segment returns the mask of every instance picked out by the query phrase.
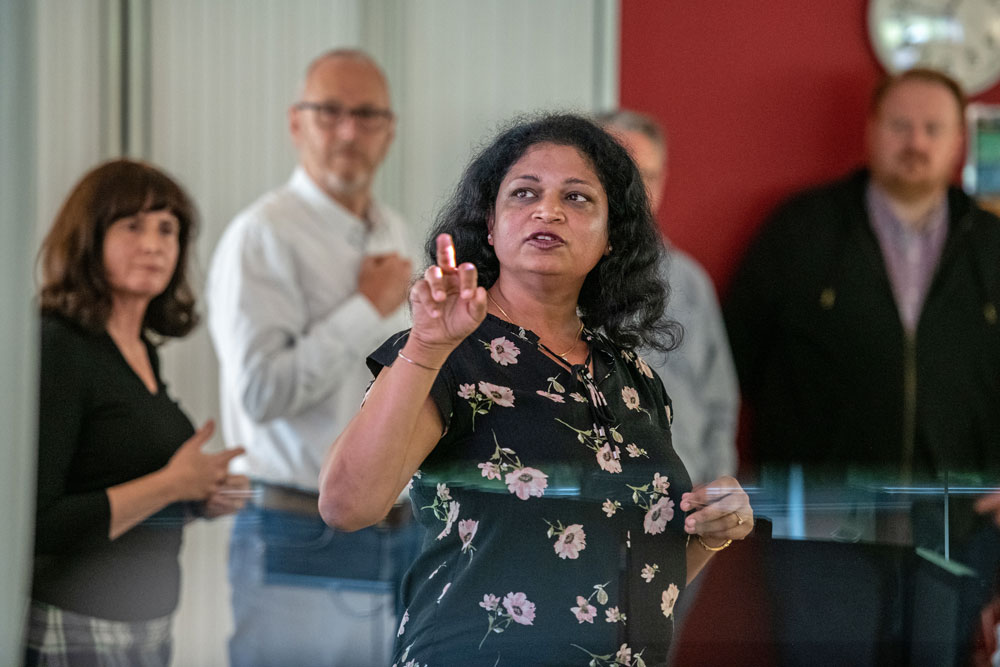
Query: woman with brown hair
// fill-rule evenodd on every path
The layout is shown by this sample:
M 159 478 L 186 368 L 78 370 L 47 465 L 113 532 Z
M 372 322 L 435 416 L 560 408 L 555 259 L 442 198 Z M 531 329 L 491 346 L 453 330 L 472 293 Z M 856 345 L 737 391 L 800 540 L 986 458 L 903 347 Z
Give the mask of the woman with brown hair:
M 171 178 L 145 163 L 115 159 L 85 174 L 63 205 L 41 249 L 42 283 L 39 298 L 42 313 L 37 504 L 32 595 L 25 664 L 120 664 L 169 665 L 171 649 L 170 620 L 179 596 L 179 551 L 184 518 L 197 514 L 214 517 L 240 508 L 247 479 L 227 474 L 228 463 L 241 449 L 206 455 L 200 450 L 214 432 L 212 421 L 197 430 L 168 393 L 160 376 L 156 346 L 166 338 L 184 336 L 196 325 L 195 300 L 186 275 L 190 243 L 195 231 L 195 212 L 187 195 Z

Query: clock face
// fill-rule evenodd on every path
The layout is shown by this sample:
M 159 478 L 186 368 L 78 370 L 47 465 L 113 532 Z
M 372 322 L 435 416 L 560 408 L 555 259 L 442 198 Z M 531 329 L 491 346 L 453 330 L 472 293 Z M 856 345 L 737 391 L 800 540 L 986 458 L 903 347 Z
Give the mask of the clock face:
M 971 95 L 990 88 L 1000 80 L 1000 0 L 870 0 L 868 16 L 869 34 L 877 57 L 889 72 L 898 72 L 916 66 L 924 66 L 944 71 L 961 83 L 966 93 Z

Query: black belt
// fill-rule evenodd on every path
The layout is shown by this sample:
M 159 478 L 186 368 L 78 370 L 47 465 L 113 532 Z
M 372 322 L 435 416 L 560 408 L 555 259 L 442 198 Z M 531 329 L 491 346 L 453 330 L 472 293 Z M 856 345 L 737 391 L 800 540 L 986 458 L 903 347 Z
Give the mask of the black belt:
M 321 519 L 318 506 L 319 498 L 318 493 L 306 491 L 285 486 L 257 481 L 253 483 L 253 495 L 252 504 L 262 509 L 285 512 Z M 413 517 L 410 502 L 394 504 L 386 516 L 375 525 L 381 528 L 396 529 L 408 524 Z

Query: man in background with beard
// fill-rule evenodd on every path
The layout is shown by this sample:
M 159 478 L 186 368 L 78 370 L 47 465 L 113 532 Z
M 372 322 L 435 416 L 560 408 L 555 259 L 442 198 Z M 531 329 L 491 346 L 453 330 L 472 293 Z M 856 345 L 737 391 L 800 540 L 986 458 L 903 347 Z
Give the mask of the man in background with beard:
M 951 184 L 963 154 L 965 96 L 956 82 L 935 70 L 914 69 L 885 78 L 874 91 L 866 130 L 868 166 L 835 183 L 800 194 L 781 206 L 748 250 L 723 307 L 744 399 L 753 411 L 751 458 L 758 463 L 801 463 L 837 470 L 853 467 L 885 476 L 886 483 L 941 479 L 948 472 L 995 473 L 1000 467 L 1000 326 L 997 321 L 1000 292 L 1000 221 Z
M 242 470 L 253 479 L 253 498 L 234 525 L 229 562 L 235 629 L 229 645 L 231 665 L 386 665 L 398 622 L 394 608 L 399 582 L 417 548 L 418 527 L 411 519 L 408 502 L 397 505 L 379 525 L 349 534 L 327 529 L 318 512 L 318 476 L 328 449 L 358 408 L 371 378 L 364 359 L 386 338 L 407 326 L 403 308 L 413 268 L 407 256 L 406 228 L 400 216 L 372 196 L 372 181 L 393 140 L 395 125 L 386 78 L 375 62 L 364 52 L 342 49 L 323 53 L 309 65 L 298 99 L 288 109 L 289 130 L 300 161 L 287 184 L 259 198 L 232 221 L 215 250 L 207 287 L 208 325 L 219 361 L 222 426 L 227 446 L 243 445 L 247 452 Z
M 1000 473 L 1000 221 L 951 184 L 963 155 L 965 96 L 953 79 L 930 69 L 914 69 L 886 77 L 874 90 L 866 127 L 868 166 L 835 183 L 801 193 L 780 207 L 752 244 L 734 278 L 723 308 L 744 400 L 752 411 L 751 460 L 766 465 L 761 476 L 765 486 L 781 480 L 785 465 L 802 463 L 801 473 L 789 474 L 790 489 L 804 479 L 804 522 L 808 536 L 845 541 L 870 540 L 920 547 L 968 568 L 961 577 L 905 560 L 879 561 L 890 575 L 871 590 L 874 568 L 866 555 L 843 581 L 858 601 L 877 595 L 899 600 L 933 579 L 935 595 L 913 594 L 909 625 L 888 602 L 880 607 L 888 615 L 877 622 L 897 633 L 892 640 L 906 647 L 919 636 L 908 634 L 920 619 L 942 630 L 936 650 L 957 653 L 940 664 L 969 664 L 966 640 L 981 623 L 978 610 L 990 593 L 1000 557 L 1000 535 L 990 519 L 1000 520 L 1000 493 L 982 497 L 974 506 L 975 490 L 998 486 Z M 844 572 L 842 552 L 837 562 L 787 560 L 779 566 L 810 581 L 828 581 L 814 572 Z M 845 620 L 840 636 L 876 622 L 862 602 L 848 610 L 840 601 Z M 816 591 L 805 586 L 796 603 L 812 609 Z M 830 632 L 829 615 L 822 615 L 822 632 Z M 796 629 L 808 637 L 814 628 Z

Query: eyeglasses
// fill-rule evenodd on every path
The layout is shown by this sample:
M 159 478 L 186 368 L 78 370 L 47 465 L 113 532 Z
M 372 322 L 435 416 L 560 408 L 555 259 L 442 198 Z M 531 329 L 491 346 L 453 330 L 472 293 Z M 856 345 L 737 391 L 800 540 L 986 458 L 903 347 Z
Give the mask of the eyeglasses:
M 331 128 L 338 125 L 349 116 L 354 120 L 358 127 L 366 131 L 376 131 L 382 129 L 394 118 L 392 110 L 369 107 L 361 107 L 349 109 L 337 104 L 306 102 L 300 102 L 294 105 L 295 110 L 311 110 L 316 112 L 317 124 L 325 128 Z

